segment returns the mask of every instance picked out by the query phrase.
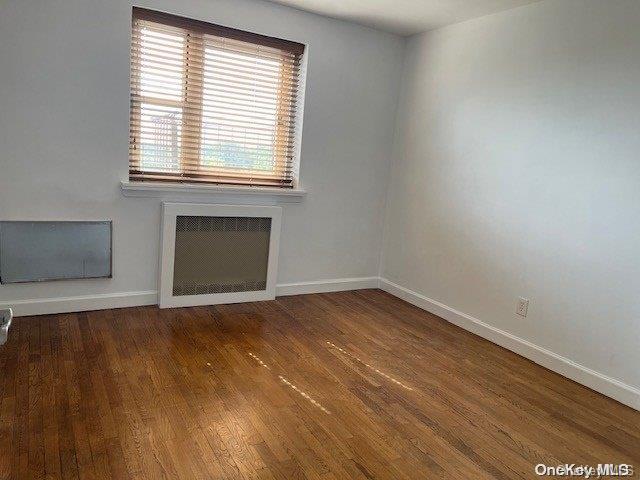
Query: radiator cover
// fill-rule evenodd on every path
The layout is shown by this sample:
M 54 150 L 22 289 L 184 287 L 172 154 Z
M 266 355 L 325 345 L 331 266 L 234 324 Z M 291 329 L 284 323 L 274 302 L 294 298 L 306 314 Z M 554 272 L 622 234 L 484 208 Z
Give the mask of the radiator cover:
M 281 211 L 280 207 L 268 207 L 165 203 L 163 207 L 162 243 L 160 265 L 160 307 L 196 305 L 263 300 L 275 298 L 275 283 L 277 267 L 277 250 L 279 242 Z

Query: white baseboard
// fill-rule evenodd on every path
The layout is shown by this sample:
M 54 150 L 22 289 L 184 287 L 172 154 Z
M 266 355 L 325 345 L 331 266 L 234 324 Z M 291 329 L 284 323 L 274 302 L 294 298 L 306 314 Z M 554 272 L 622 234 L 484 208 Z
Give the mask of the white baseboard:
M 279 284 L 276 288 L 276 295 L 281 296 L 375 288 L 379 288 L 416 306 L 529 359 L 547 368 L 631 407 L 640 411 L 640 389 L 598 372 L 512 334 L 492 326 L 480 320 L 383 278 L 371 277 L 360 277 Z M 118 308 L 157 304 L 157 291 L 141 291 L 69 297 L 24 300 L 8 302 L 0 300 L 0 308 L 12 308 L 15 316 L 26 316 Z
M 21 300 L 15 301 L 0 301 L 0 308 L 12 308 L 15 316 L 27 316 L 85 311 L 151 305 L 158 305 L 157 291 L 141 291 L 139 292 L 127 292 L 67 297 Z M 276 288 L 276 295 L 280 296 L 352 290 L 378 287 L 378 277 L 362 277 L 360 278 L 349 278 L 279 284 Z
M 616 400 L 635 409 L 640 411 L 640 389 L 629 385 L 577 363 L 569 359 L 514 335 L 485 323 L 480 320 L 418 293 L 396 284 L 384 278 L 379 279 L 379 288 L 420 308 L 436 315 L 466 330 L 476 334 L 492 342 L 531 360 L 538 364 Z
M 99 294 L 82 296 L 51 298 L 22 300 L 16 301 L 0 301 L 0 308 L 6 307 L 13 309 L 14 316 L 26 316 L 52 314 L 128 307 L 157 304 L 157 291 L 141 291 L 139 292 L 127 292 L 108 294 Z
M 280 284 L 276 285 L 276 296 L 283 296 L 304 294 L 319 293 L 364 289 L 373 288 L 378 288 L 378 277 L 359 277 L 357 278 L 348 278 L 336 279 Z

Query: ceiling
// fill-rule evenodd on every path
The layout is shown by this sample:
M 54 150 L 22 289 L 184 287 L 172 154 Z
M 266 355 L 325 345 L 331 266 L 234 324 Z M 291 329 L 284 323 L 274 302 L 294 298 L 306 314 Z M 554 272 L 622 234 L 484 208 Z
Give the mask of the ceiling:
M 272 1 L 307 11 L 335 18 L 351 21 L 401 35 L 409 35 L 516 7 L 536 2 L 541 0 L 272 0 Z

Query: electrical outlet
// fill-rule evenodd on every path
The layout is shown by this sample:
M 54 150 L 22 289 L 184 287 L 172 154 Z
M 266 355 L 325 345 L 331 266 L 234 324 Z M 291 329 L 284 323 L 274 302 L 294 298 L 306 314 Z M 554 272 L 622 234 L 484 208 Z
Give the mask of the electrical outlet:
M 12 309 L 4 309 L 0 311 L 0 345 L 2 345 L 6 342 L 9 328 L 11 324 L 12 318 Z
M 520 297 L 517 302 L 516 311 L 515 313 L 523 317 L 526 317 L 527 315 L 529 303 L 529 299 L 524 298 Z

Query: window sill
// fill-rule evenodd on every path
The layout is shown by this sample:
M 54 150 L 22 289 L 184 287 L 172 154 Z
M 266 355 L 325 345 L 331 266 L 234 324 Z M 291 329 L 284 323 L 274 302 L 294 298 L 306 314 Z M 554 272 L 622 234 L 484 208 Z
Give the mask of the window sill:
M 244 199 L 280 203 L 300 203 L 306 195 L 306 191 L 301 189 L 285 189 L 270 187 L 235 186 L 219 185 L 206 185 L 179 183 L 147 182 L 138 182 L 122 181 L 121 188 L 123 195 L 127 197 L 144 197 L 170 199 L 178 197 L 212 197 L 209 199 L 218 201 L 224 198 Z

